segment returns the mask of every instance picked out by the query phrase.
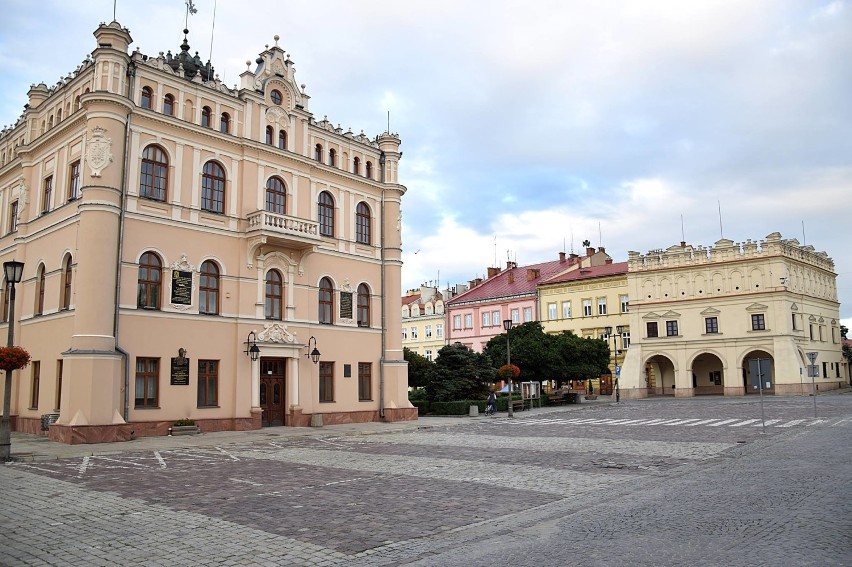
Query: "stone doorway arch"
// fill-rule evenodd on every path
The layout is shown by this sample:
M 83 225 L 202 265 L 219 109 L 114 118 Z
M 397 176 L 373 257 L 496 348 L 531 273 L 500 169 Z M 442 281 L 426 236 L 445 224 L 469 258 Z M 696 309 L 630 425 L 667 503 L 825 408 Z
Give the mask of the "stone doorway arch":
M 645 364 L 645 376 L 648 394 L 649 396 L 658 395 L 675 395 L 675 375 L 676 373 L 674 363 L 666 356 L 659 353 L 648 358 Z
M 691 362 L 692 384 L 695 395 L 724 395 L 724 378 L 725 380 L 724 364 L 720 357 L 714 353 L 705 351 L 696 355 Z

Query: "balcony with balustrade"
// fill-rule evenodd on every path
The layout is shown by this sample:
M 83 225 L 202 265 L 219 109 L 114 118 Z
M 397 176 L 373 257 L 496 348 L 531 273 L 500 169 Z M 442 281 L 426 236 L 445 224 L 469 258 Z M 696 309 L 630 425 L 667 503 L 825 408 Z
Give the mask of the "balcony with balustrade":
M 266 211 L 256 211 L 247 216 L 246 237 L 263 237 L 266 242 L 270 244 L 299 249 L 315 246 L 321 242 L 318 222 L 312 220 Z

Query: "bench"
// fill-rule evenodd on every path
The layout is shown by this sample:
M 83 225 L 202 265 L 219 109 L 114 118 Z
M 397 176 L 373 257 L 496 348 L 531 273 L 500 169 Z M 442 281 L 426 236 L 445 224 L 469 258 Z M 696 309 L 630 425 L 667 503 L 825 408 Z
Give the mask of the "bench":
M 525 409 L 525 403 L 523 399 L 519 399 L 521 400 L 511 400 L 512 407 L 513 411 L 521 411 Z
M 548 405 L 557 405 L 567 403 L 567 399 L 566 396 L 559 394 L 550 394 L 548 397 Z

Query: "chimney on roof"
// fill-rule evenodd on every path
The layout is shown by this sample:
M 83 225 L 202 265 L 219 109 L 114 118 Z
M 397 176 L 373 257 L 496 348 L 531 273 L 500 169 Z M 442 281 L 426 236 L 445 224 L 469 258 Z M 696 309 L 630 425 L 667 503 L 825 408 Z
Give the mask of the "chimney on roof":
M 527 282 L 532 281 L 539 277 L 540 273 L 540 269 L 528 268 L 527 271 Z
M 609 257 L 605 259 L 605 264 L 612 264 L 613 262 L 612 258 L 610 257 Z
M 685 241 L 681 241 L 680 244 L 681 247 L 684 248 L 686 247 L 686 243 Z
M 508 283 L 511 284 L 514 282 L 514 275 L 512 271 L 508 271 L 507 273 Z
M 517 266 L 516 262 L 511 261 L 507 261 L 506 265 L 506 269 L 509 270 L 510 270 L 517 267 Z
M 483 280 L 481 279 L 483 278 L 475 278 L 474 281 L 474 285 L 477 286 L 481 284 Z
M 501 269 L 498 267 L 488 267 L 487 270 L 487 277 L 490 278 L 500 273 Z
M 593 256 L 595 252 L 595 249 L 592 247 L 587 247 L 586 250 L 586 256 L 589 257 Z
M 559 252 L 559 262 L 561 263 L 565 263 L 566 261 L 566 253 L 564 252 Z
M 601 245 L 598 249 L 598 252 L 605 253 L 605 248 L 602 246 Z

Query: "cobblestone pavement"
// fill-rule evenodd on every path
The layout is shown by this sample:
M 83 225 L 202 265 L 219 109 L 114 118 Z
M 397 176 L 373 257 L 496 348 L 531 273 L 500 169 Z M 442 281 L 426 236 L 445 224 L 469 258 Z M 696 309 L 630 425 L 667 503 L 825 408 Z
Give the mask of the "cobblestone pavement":
M 364 435 L 326 433 L 307 436 L 208 436 L 203 445 L 152 445 L 150 450 L 10 463 L 0 468 L 0 565 L 538 565 L 852 565 L 852 499 L 846 485 L 852 482 L 852 395 L 819 395 L 815 418 L 812 398 L 764 398 L 763 419 L 758 398 L 656 399 L 519 412 L 513 421 L 504 416 L 447 421 L 458 425 Z

